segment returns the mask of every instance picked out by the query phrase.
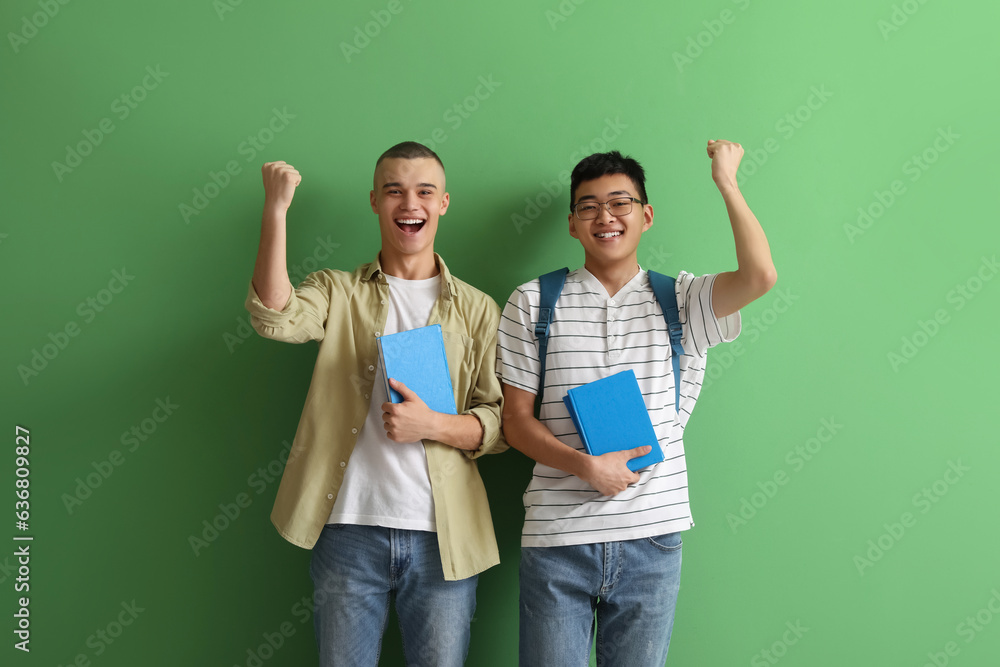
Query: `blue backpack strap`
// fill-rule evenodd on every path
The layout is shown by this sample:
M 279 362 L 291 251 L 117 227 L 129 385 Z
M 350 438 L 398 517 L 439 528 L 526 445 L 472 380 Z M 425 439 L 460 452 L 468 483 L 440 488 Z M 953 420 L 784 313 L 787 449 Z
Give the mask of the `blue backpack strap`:
M 550 326 L 555 306 L 563 289 L 568 268 L 564 268 L 539 276 L 540 292 L 539 317 L 534 330 L 535 336 L 538 341 L 539 350 L 540 372 L 539 385 L 535 403 L 535 415 L 539 417 L 544 384 L 547 348 Z
M 662 309 L 667 325 L 671 347 L 671 361 L 675 384 L 675 410 L 679 411 L 679 389 L 681 380 L 679 364 L 679 358 L 684 352 L 681 342 L 682 336 L 682 326 L 680 322 L 675 289 L 675 278 L 652 271 L 647 271 L 649 281 L 654 294 Z

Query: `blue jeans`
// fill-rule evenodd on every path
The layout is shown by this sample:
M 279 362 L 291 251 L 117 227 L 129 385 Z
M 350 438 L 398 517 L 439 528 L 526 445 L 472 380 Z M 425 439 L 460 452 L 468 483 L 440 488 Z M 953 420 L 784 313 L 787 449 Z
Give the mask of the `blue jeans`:
M 443 576 L 436 534 L 431 532 L 403 530 L 371 526 L 329 524 L 324 528 L 312 554 L 310 572 L 315 588 L 315 628 L 322 667 L 377 665 L 391 597 L 395 600 L 407 665 L 462 665 L 468 652 L 470 625 L 475 609 L 476 576 L 456 581 L 446 581 Z
M 526 547 L 521 550 L 520 577 L 520 638 L 519 657 L 521 667 L 585 667 L 588 663 L 596 623 L 596 660 L 598 666 L 663 667 L 668 651 L 680 578 L 682 540 L 679 532 L 656 537 L 625 541 L 560 547 Z

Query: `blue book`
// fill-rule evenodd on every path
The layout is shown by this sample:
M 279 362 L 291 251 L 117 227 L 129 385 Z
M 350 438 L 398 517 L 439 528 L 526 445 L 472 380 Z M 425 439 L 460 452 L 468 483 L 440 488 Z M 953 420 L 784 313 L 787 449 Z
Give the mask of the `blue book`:
M 610 452 L 625 450 L 645 445 L 652 445 L 651 453 L 629 460 L 627 464 L 629 469 L 635 472 L 664 459 L 635 375 L 631 369 L 605 378 L 571 389 L 563 399 L 584 445 L 588 453 L 595 456 Z
M 457 414 L 453 389 L 450 377 L 440 323 L 380 337 L 378 341 L 379 358 L 383 373 L 385 386 L 391 403 L 403 403 L 402 396 L 390 387 L 388 380 L 392 378 L 401 382 L 417 394 L 430 409 L 440 413 Z

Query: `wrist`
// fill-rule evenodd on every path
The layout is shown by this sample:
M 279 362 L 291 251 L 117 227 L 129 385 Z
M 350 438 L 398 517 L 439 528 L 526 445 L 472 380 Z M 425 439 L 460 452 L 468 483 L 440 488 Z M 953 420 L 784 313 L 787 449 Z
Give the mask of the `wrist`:
M 287 210 L 288 206 L 284 206 L 271 202 L 265 201 L 262 217 L 265 223 L 279 223 L 284 224 L 286 220 Z
M 714 180 L 720 192 L 724 197 L 733 194 L 739 193 L 739 189 L 735 175 L 732 177 L 725 177 Z
M 449 440 L 445 419 L 447 415 L 430 410 L 430 418 L 428 424 L 428 432 L 427 439 L 433 440 L 444 443 Z
M 571 459 L 571 466 L 572 470 L 567 471 L 589 484 L 594 472 L 595 458 L 587 453 L 575 450 L 572 450 Z

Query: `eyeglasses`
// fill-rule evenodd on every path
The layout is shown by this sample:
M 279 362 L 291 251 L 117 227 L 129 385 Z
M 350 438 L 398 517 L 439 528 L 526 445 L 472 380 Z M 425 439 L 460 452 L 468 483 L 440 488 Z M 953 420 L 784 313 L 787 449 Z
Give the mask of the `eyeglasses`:
M 599 202 L 590 200 L 578 203 L 574 206 L 571 209 L 579 220 L 587 220 L 596 219 L 599 215 L 602 206 L 606 208 L 612 216 L 619 217 L 627 215 L 631 213 L 634 201 L 644 205 L 646 203 L 634 197 L 624 197 L 609 200 L 606 202 Z

